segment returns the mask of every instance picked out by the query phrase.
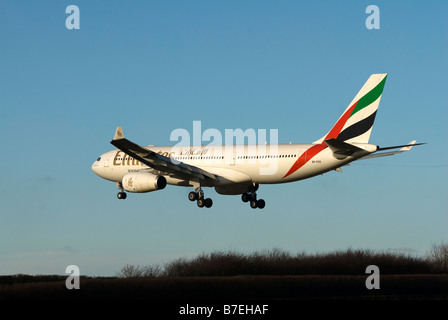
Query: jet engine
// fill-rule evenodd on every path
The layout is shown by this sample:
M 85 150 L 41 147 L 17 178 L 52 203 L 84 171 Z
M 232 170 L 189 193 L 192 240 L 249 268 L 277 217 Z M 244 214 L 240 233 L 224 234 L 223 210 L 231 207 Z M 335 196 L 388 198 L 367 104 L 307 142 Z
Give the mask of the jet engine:
M 166 178 L 163 176 L 155 175 L 150 173 L 144 172 L 133 172 L 125 175 L 122 180 L 122 185 L 124 189 L 129 192 L 138 193 L 142 193 L 149 192 L 165 188 L 167 183 Z

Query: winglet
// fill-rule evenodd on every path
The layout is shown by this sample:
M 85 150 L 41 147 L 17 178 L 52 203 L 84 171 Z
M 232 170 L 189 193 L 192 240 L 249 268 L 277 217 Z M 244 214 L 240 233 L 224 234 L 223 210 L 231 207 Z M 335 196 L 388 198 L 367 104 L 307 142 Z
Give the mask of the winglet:
M 400 151 L 404 152 L 405 151 L 409 151 L 416 142 L 416 140 L 411 141 L 408 145 L 407 145 L 400 149 Z
M 124 138 L 123 131 L 122 132 L 122 127 L 120 126 L 118 127 L 117 127 L 113 140 L 119 140 Z

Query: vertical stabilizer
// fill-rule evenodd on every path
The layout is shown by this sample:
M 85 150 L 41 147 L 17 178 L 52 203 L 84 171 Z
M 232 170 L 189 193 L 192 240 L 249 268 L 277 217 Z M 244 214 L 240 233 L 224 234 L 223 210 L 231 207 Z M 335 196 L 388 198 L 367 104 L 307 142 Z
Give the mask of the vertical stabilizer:
M 372 74 L 330 131 L 322 138 L 314 142 L 316 144 L 321 144 L 324 140 L 331 139 L 336 139 L 350 143 L 368 143 L 377 111 L 380 101 L 387 76 L 385 72 L 384 74 Z

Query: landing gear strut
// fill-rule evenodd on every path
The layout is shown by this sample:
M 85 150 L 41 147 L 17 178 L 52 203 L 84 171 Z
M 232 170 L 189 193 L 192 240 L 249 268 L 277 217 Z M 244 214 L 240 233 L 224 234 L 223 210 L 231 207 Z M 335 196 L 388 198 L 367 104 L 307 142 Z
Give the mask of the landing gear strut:
M 124 188 L 123 188 L 121 183 L 117 183 L 117 187 L 121 190 L 117 195 L 118 200 L 119 199 L 123 199 L 122 200 L 126 199 L 127 195 L 124 191 Z
M 205 198 L 204 200 L 204 193 L 201 188 L 200 186 L 194 190 L 196 190 L 197 191 L 193 191 L 188 194 L 188 199 L 191 201 L 197 201 L 197 205 L 201 208 L 205 206 L 206 208 L 210 208 L 213 204 L 213 203 L 212 199 L 208 198 Z
M 257 191 L 259 186 L 258 183 L 254 183 L 256 184 L 253 184 L 249 192 L 250 193 L 243 193 L 241 198 L 243 202 L 250 202 L 250 206 L 254 209 L 258 208 L 263 209 L 265 206 L 265 201 L 262 199 L 257 200 L 257 196 L 256 191 Z

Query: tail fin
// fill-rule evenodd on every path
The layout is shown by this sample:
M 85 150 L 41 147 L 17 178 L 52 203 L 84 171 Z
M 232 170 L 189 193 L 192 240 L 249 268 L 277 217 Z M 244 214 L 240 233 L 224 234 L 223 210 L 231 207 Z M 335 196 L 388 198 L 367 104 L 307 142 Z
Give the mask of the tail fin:
M 322 138 L 314 142 L 316 144 L 321 144 L 324 140 L 331 139 L 336 139 L 350 143 L 368 143 L 377 111 L 380 101 L 387 76 L 386 72 L 385 74 L 372 74 L 336 123 L 330 131 Z

